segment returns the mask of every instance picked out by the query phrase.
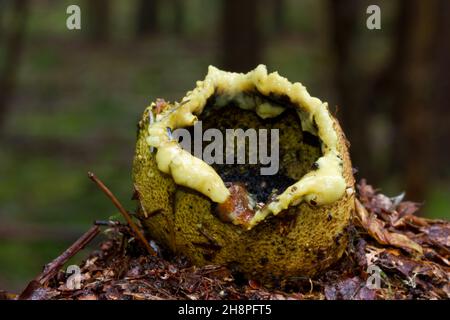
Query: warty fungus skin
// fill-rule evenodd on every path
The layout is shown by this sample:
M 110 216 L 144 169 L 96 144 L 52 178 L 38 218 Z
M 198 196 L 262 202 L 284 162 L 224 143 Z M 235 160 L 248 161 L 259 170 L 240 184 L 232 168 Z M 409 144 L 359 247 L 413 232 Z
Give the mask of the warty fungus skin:
M 347 243 L 346 229 L 354 203 L 354 180 L 345 137 L 337 121 L 329 112 L 327 104 L 310 96 L 303 84 L 290 82 L 276 72 L 268 74 L 265 66 L 261 65 L 246 74 L 225 72 L 211 66 L 206 77 L 178 103 L 169 104 L 159 100 L 146 109 L 140 122 L 133 169 L 133 177 L 140 204 L 139 217 L 150 236 L 176 253 L 184 254 L 195 264 L 226 264 L 248 276 L 268 282 L 281 277 L 298 276 L 311 276 L 327 268 L 341 256 Z M 200 119 L 204 128 L 216 128 L 223 132 L 229 128 L 279 129 L 279 172 L 273 176 L 258 176 L 259 168 L 251 165 L 210 165 L 183 149 L 170 133 L 177 128 L 191 128 Z

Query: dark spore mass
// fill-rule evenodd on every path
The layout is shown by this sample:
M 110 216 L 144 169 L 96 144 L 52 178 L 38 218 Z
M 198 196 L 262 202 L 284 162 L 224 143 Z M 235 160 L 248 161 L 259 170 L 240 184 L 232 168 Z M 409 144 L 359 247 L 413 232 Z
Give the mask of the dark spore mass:
M 225 183 L 229 182 L 234 183 L 243 183 L 249 193 L 255 195 L 258 202 L 266 202 L 270 196 L 276 194 L 276 195 L 280 194 L 297 181 L 279 172 L 274 175 L 260 175 L 260 168 L 254 167 L 241 168 L 237 165 L 235 166 L 228 166 L 217 172 Z

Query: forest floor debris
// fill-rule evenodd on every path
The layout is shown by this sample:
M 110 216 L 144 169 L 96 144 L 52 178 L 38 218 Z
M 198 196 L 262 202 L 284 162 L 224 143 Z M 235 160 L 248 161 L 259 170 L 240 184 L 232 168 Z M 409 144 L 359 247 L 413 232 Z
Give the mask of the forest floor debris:
M 174 257 L 150 242 L 152 249 L 159 253 L 155 256 L 149 255 L 139 241 L 134 240 L 132 229 L 117 223 L 106 223 L 108 237 L 80 266 L 80 289 L 69 285 L 68 276 L 62 269 L 49 282 L 31 289 L 26 299 L 65 299 L 88 300 L 108 299 L 112 300 L 127 299 L 141 300 L 152 299 L 249 299 L 253 300 L 282 299 L 360 299 L 364 300 L 383 299 L 450 299 L 450 221 L 432 220 L 415 215 L 419 208 L 417 203 L 403 200 L 402 196 L 390 198 L 378 192 L 363 180 L 358 185 L 356 208 L 349 228 L 350 240 L 343 257 L 326 272 L 312 279 L 299 277 L 285 280 L 270 287 L 264 286 L 254 280 L 247 280 L 223 266 L 212 265 L 201 267 L 192 266 L 184 257 Z M 10 294 L 0 294 L 0 298 L 7 299 L 15 298 Z

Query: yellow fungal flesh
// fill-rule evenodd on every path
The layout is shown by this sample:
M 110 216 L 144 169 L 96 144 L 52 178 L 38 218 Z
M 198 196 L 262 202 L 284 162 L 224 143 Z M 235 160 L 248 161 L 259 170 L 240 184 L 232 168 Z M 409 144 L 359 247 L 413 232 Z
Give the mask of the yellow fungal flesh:
M 264 96 L 278 95 L 287 96 L 299 115 L 303 129 L 319 137 L 321 141 L 322 156 L 317 159 L 318 169 L 311 171 L 306 174 L 267 205 L 257 211 L 247 228 L 250 229 L 271 214 L 276 215 L 290 206 L 306 201 L 315 205 L 327 205 L 339 200 L 344 195 L 346 184 L 343 176 L 342 159 L 337 149 L 338 137 L 333 125 L 333 119 L 329 113 L 327 103 L 310 96 L 305 87 L 300 83 L 292 83 L 275 72 L 268 74 L 265 65 L 259 65 L 256 69 L 246 74 L 225 72 L 211 66 L 205 80 L 197 82 L 196 88 L 188 93 L 184 99 L 173 108 L 168 108 L 157 115 L 155 122 L 149 126 L 147 141 L 149 146 L 157 148 L 156 160 L 159 170 L 172 176 L 175 183 L 196 190 L 217 203 L 224 203 L 230 194 L 223 181 L 211 166 L 182 149 L 178 143 L 172 140 L 167 133 L 167 128 L 174 129 L 193 126 L 206 105 L 209 98 L 215 94 L 216 98 L 215 105 L 221 107 L 233 102 L 243 109 L 254 110 L 262 119 L 276 117 L 284 111 L 284 107 L 276 102 L 265 100 Z M 256 90 L 261 95 L 255 96 L 245 94 Z

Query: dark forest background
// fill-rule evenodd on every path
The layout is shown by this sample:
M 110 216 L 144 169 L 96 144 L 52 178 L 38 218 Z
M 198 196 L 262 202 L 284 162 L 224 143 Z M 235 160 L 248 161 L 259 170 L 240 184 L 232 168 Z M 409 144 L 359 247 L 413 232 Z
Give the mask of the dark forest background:
M 210 64 L 233 71 L 248 71 L 261 62 L 293 81 L 299 81 L 308 87 L 311 94 L 329 102 L 331 110 L 340 119 L 351 145 L 353 164 L 358 170 L 357 179 L 364 178 L 393 197 L 405 191 L 407 199 L 423 203 L 421 214 L 436 218 L 450 218 L 450 151 L 449 144 L 450 104 L 449 89 L 450 1 L 446 0 L 319 0 L 83 0 L 0 0 L 0 288 L 14 290 L 20 288 L 50 260 L 87 229 L 94 219 L 106 219 L 117 214 L 112 206 L 87 178 L 86 171 L 92 170 L 107 183 L 128 208 L 132 209 L 130 168 L 133 154 L 137 122 L 145 106 L 159 97 L 177 101 L 205 75 Z M 69 31 L 66 27 L 66 7 L 71 4 L 80 5 L 82 14 L 82 31 Z M 366 9 L 372 3 L 381 7 L 382 30 L 366 29 Z

